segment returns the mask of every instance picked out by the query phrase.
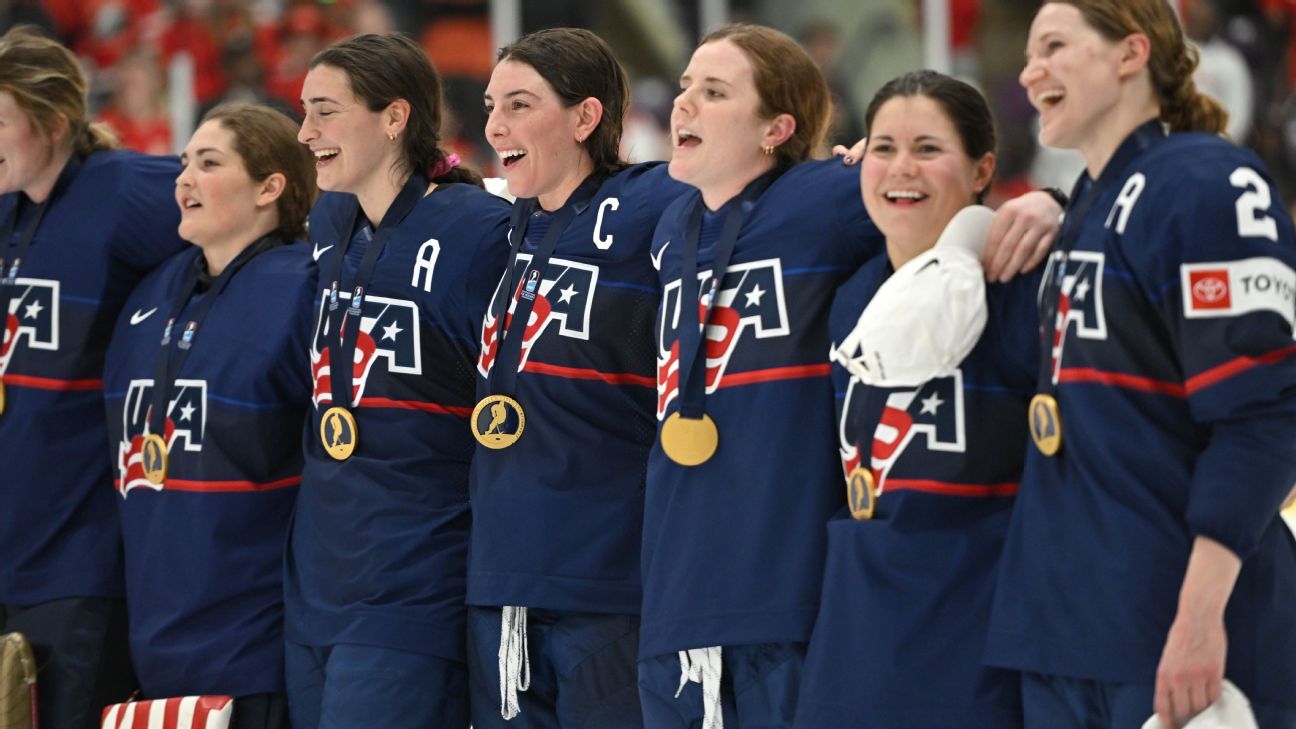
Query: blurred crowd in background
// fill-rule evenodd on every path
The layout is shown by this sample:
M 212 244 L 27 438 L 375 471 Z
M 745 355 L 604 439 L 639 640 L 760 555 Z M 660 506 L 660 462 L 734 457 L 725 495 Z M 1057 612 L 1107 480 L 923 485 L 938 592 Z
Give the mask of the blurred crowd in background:
M 471 164 L 491 175 L 497 163 L 483 137 L 482 96 L 493 62 L 490 4 L 487 0 L 0 0 L 0 32 L 17 23 L 39 24 L 76 51 L 92 77 L 92 109 L 115 129 L 125 146 L 153 153 L 171 153 L 192 131 L 179 128 L 223 100 L 259 101 L 300 116 L 299 91 L 311 57 L 330 42 L 362 32 L 402 31 L 418 40 L 445 78 L 449 113 L 445 140 Z M 1229 131 L 1236 141 L 1256 149 L 1276 178 L 1285 200 L 1296 200 L 1296 0 L 1175 0 L 1188 33 L 1201 47 L 1200 87 L 1224 100 L 1233 118 Z M 769 24 L 797 37 L 820 64 L 834 92 L 837 109 L 829 143 L 848 143 L 860 138 L 865 101 L 889 78 L 922 65 L 922 3 L 918 0 L 731 0 L 728 18 Z M 586 27 L 609 39 L 632 77 L 634 102 L 627 123 L 624 153 L 634 161 L 669 157 L 667 125 L 677 77 L 699 35 L 699 0 L 519 0 L 523 33 L 560 24 Z M 1002 200 L 1033 186 L 1069 187 L 1081 165 L 1077 155 L 1037 147 L 1033 126 L 1035 115 L 1017 82 L 1027 29 L 1037 4 L 1018 0 L 950 0 L 952 72 L 980 86 L 991 100 L 1000 125 L 999 175 L 993 192 Z M 173 101 L 184 94 L 195 114 L 176 117 Z

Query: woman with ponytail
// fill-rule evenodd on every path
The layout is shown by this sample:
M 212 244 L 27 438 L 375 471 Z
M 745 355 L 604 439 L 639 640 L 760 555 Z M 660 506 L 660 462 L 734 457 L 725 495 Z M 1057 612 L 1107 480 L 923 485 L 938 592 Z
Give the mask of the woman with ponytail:
M 103 361 L 110 334 L 129 293 L 144 274 L 184 245 L 176 232 L 180 214 L 173 197 L 177 161 L 117 150 L 111 135 L 88 120 L 86 79 L 73 53 L 32 29 L 19 27 L 0 37 L 0 325 L 0 482 L 0 633 L 19 632 L 33 645 L 37 664 L 40 726 L 57 729 L 95 725 L 103 704 L 124 700 L 134 687 L 127 650 L 120 526 L 115 509 L 110 462 L 102 452 L 108 437 L 103 412 Z
M 310 216 L 309 238 L 319 271 L 320 297 L 310 349 L 313 398 L 306 426 L 302 486 L 289 539 L 285 577 L 286 683 L 293 725 L 298 729 L 372 727 L 468 727 L 465 602 L 469 526 L 468 475 L 474 449 L 468 419 L 475 403 L 478 332 L 508 253 L 509 204 L 481 189 L 481 180 L 439 146 L 443 106 L 440 77 L 417 45 L 404 36 L 367 34 L 335 44 L 315 56 L 301 91 L 305 117 L 298 138 L 313 152 L 321 195 Z
M 1028 424 L 1033 440 L 1002 560 L 987 649 L 988 663 L 1023 671 L 1023 704 L 1027 727 L 1140 727 L 1154 710 L 1162 727 L 1181 727 L 1204 710 L 1225 714 L 1241 689 L 1262 729 L 1296 727 L 1296 546 L 1278 511 L 1296 476 L 1296 353 L 1293 343 L 1296 242 L 1290 220 L 1260 159 L 1219 137 L 1228 116 L 1216 101 L 1198 93 L 1191 78 L 1197 59 L 1165 0 L 1069 0 L 1046 2 L 1033 20 L 1021 82 L 1041 115 L 1041 143 L 1080 150 L 1088 165 L 1076 186 L 1040 291 L 1041 366 Z

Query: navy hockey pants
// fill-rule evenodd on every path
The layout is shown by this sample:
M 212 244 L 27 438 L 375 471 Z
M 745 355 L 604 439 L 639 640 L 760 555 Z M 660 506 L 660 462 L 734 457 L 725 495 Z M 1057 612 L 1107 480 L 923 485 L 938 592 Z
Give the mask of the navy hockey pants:
M 498 661 L 502 609 L 470 606 L 468 615 L 469 655 L 473 729 L 640 729 L 643 725 L 637 685 L 636 663 L 639 625 L 638 616 L 576 613 L 529 609 L 527 617 L 527 638 L 531 677 L 529 690 L 517 692 L 520 713 L 509 721 L 502 719 Z
M 766 643 L 753 645 L 722 646 L 720 696 L 725 729 L 788 729 L 793 725 L 807 644 L 803 643 Z M 704 712 L 702 685 L 694 682 L 687 683 L 676 699 L 680 683 L 681 669 L 678 655 L 674 653 L 642 660 L 639 664 L 639 684 L 646 729 L 701 729 Z
M 126 608 L 124 600 L 109 598 L 65 598 L 28 606 L 0 605 L 0 633 L 20 632 L 32 646 L 36 662 L 39 722 L 42 729 L 82 729 L 99 725 L 103 706 L 127 700 L 137 686 L 128 651 Z
M 1023 706 L 1027 729 L 1121 729 L 1142 727 L 1153 713 L 1154 686 L 1149 684 L 1124 684 L 1029 673 L 1024 673 L 1022 679 Z M 1296 710 L 1251 702 L 1260 729 L 1296 729 Z
M 463 664 L 438 657 L 383 648 L 348 644 L 325 647 L 305 646 L 288 641 L 285 653 L 286 682 L 290 717 L 294 729 L 358 729 L 364 727 L 379 729 L 466 729 L 469 725 L 467 670 Z

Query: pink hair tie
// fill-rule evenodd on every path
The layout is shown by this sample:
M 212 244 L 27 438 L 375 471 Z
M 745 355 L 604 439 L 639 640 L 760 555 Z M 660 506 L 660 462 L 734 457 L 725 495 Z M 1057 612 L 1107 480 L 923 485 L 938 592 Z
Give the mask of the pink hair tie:
M 460 162 L 460 158 L 457 154 L 451 153 L 431 167 L 428 171 L 429 179 L 434 180 L 446 174 L 458 166 Z

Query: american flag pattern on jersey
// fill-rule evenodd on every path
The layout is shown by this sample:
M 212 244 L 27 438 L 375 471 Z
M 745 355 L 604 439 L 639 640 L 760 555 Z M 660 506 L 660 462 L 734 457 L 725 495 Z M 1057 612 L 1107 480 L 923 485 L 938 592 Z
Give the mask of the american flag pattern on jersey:
M 232 720 L 233 700 L 230 696 L 191 696 L 185 697 L 115 704 L 104 708 L 101 729 L 228 729 Z

